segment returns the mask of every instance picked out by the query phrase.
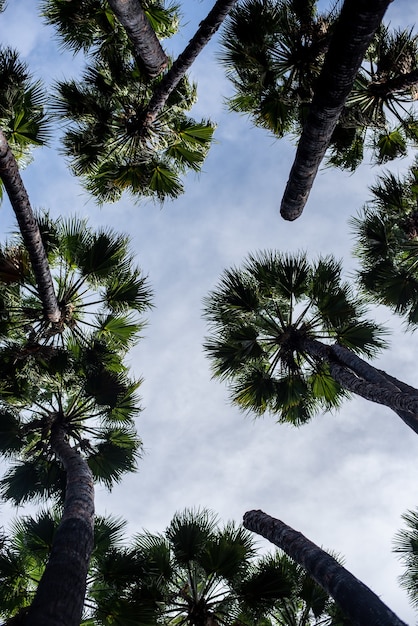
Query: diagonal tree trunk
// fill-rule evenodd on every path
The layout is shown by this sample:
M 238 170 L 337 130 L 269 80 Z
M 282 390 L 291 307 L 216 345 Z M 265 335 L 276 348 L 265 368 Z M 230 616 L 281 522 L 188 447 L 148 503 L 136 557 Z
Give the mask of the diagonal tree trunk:
M 16 216 L 20 230 L 25 246 L 28 251 L 38 288 L 39 295 L 43 304 L 45 317 L 51 322 L 58 322 L 61 318 L 61 312 L 57 299 L 49 266 L 38 225 L 30 204 L 29 198 L 20 175 L 18 166 L 3 132 L 0 129 L 0 177 L 3 183 Z
M 109 5 L 123 26 L 133 46 L 136 59 L 140 66 L 143 67 L 146 73 L 149 78 L 154 78 L 160 74 L 168 65 L 168 58 L 163 49 L 142 7 L 140 0 L 108 0 Z
M 306 203 L 320 164 L 329 145 L 331 137 L 369 45 L 383 17 L 390 0 L 345 0 L 317 83 L 307 119 L 300 138 L 295 157 L 281 203 L 280 213 L 284 219 L 292 221 L 300 216 Z
M 259 510 L 245 512 L 243 524 L 245 528 L 262 536 L 283 550 L 297 563 L 302 566 L 311 577 L 330 595 L 341 608 L 353 626 L 406 626 L 379 598 L 378 596 L 328 554 L 299 532 L 288 526 L 282 521 L 272 517 Z
M 329 367 L 330 373 L 334 380 L 340 384 L 342 388 L 372 402 L 384 405 L 391 409 L 413 430 L 418 434 L 418 390 L 388 375 L 384 372 L 375 368 L 349 350 L 337 344 L 329 346 L 318 341 L 306 338 L 301 343 L 301 349 L 315 359 L 326 362 Z
M 85 597 L 88 568 L 94 542 L 94 491 L 92 474 L 86 460 L 68 444 L 63 426 L 53 426 L 50 445 L 63 464 L 67 475 L 66 491 L 63 510 L 63 515 L 55 535 L 49 559 L 32 604 L 28 609 L 26 621 L 27 626 L 79 626 L 81 620 Z
M 200 24 L 198 29 L 184 50 L 173 63 L 171 68 L 170 68 L 154 91 L 153 95 L 144 114 L 144 126 L 150 126 L 155 120 L 157 116 L 166 103 L 168 98 L 192 64 L 198 55 L 221 25 L 228 14 L 236 4 L 237 0 L 217 0 L 205 19 Z

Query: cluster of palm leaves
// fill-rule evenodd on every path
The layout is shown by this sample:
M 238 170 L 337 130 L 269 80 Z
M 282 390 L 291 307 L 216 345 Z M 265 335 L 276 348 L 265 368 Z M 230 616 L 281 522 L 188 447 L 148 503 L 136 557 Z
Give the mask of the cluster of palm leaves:
M 17 52 L 9 48 L 0 47 L 0 83 L 2 87 L 0 95 L 0 127 L 6 136 L 15 157 L 22 168 L 31 161 L 31 149 L 36 146 L 44 145 L 49 137 L 49 123 L 45 111 L 45 99 L 43 89 L 40 81 L 34 81 L 25 63 L 20 60 Z M 0 191 L 0 200 L 2 196 L 2 185 Z
M 288 134 L 299 135 L 304 124 L 317 79 L 320 73 L 338 15 L 337 4 L 327 13 L 319 12 L 316 0 L 244 0 L 233 12 L 223 34 L 221 59 L 236 92 L 229 100 L 231 110 L 248 114 L 256 125 L 266 128 L 278 137 Z M 408 145 L 416 146 L 418 137 L 418 119 L 413 107 L 418 81 L 418 38 L 410 30 L 392 31 L 383 25 L 377 33 L 360 70 L 331 140 L 328 153 L 328 164 L 353 170 L 363 161 L 365 148 L 371 148 L 373 158 L 378 164 L 406 154 Z
M 389 172 L 381 176 L 375 185 L 371 187 L 372 199 L 352 222 L 354 232 L 356 239 L 356 253 L 361 261 L 361 268 L 358 273 L 360 283 L 370 298 L 377 302 L 389 306 L 397 313 L 405 317 L 408 323 L 415 326 L 418 321 L 418 245 L 417 241 L 418 233 L 417 209 L 418 193 L 418 171 L 415 163 L 409 170 L 408 174 L 401 178 Z
M 213 332 L 205 347 L 213 363 L 214 374 L 231 382 L 232 400 L 245 410 L 253 410 L 257 415 L 267 411 L 279 416 L 279 420 L 299 425 L 307 421 L 317 412 L 338 407 L 347 393 L 344 388 L 331 373 L 328 345 L 336 343 L 354 353 L 372 355 L 384 345 L 381 328 L 373 322 L 364 319 L 364 307 L 360 298 L 354 295 L 352 287 L 341 279 L 341 265 L 329 256 L 310 264 L 305 255 L 287 255 L 276 252 L 266 252 L 250 257 L 242 268 L 234 268 L 225 272 L 218 287 L 206 299 L 205 314 Z
M 90 564 L 87 593 L 82 626 L 101 626 L 113 624 L 140 624 L 144 626 L 189 624 L 195 626 L 308 626 L 316 624 L 343 625 L 345 620 L 322 589 L 296 565 L 281 552 L 257 558 L 254 541 L 249 531 L 230 523 L 220 527 L 215 515 L 208 509 L 177 512 L 164 534 L 144 533 L 137 535 L 127 544 L 124 534 L 124 523 L 121 519 L 97 517 L 95 523 L 95 544 Z M 0 551 L 0 615 L 7 617 L 17 615 L 30 605 L 46 564 L 60 517 L 60 510 L 40 511 L 35 517 L 28 516 L 15 521 L 8 536 L 4 537 Z
M 152 123 L 146 123 L 147 108 L 161 77 L 149 81 L 136 60 L 132 46 L 125 32 L 105 1 L 63 3 L 57 0 L 50 0 L 44 3 L 44 13 L 49 23 L 58 26 L 58 34 L 65 45 L 74 51 L 82 50 L 89 54 L 88 66 L 80 80 L 61 81 L 57 86 L 57 96 L 53 104 L 53 110 L 66 125 L 62 149 L 70 161 L 74 173 L 84 181 L 86 188 L 101 202 L 116 201 L 125 190 L 137 197 L 145 196 L 160 200 L 177 197 L 183 190 L 182 177 L 188 170 L 197 171 L 201 168 L 211 143 L 214 127 L 211 122 L 204 120 L 197 122 L 187 114 L 196 100 L 196 86 L 185 76 L 168 99 L 165 105 Z M 175 32 L 178 19 L 175 6 L 165 8 L 161 2 L 149 2 L 147 14 L 158 35 L 168 36 Z
M 142 324 L 139 317 L 150 304 L 150 293 L 140 270 L 133 265 L 127 238 L 106 230 L 95 232 L 83 220 L 73 219 L 53 221 L 46 215 L 37 218 L 55 283 L 62 318 L 56 323 L 46 319 L 26 250 L 18 236 L 0 250 L 0 318 L 0 367 L 2 374 L 2 390 L 0 441 L 1 453 L 13 457 L 14 465 L 2 482 L 2 495 L 19 503 L 33 497 L 62 493 L 64 472 L 50 446 L 51 433 L 57 422 L 63 425 L 69 441 L 86 456 L 94 477 L 109 486 L 125 472 L 133 470 L 140 446 L 133 420 L 139 409 L 136 391 L 140 381 L 131 380 L 122 359 L 129 348 L 137 341 Z

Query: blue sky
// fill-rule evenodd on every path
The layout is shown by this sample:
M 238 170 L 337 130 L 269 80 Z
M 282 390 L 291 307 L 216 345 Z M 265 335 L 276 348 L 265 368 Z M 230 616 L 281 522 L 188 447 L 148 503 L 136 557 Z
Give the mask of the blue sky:
M 391 411 L 360 400 L 349 400 L 338 413 L 320 416 L 302 428 L 279 425 L 269 416 L 255 421 L 230 405 L 225 385 L 211 379 L 209 364 L 201 349 L 206 330 L 202 317 L 202 299 L 216 284 L 224 268 L 240 264 L 249 252 L 273 248 L 286 251 L 306 250 L 312 259 L 319 254 L 332 254 L 343 259 L 347 277 L 356 265 L 351 253 L 353 243 L 348 222 L 370 196 L 368 189 L 380 171 L 365 163 L 353 175 L 324 168 L 319 174 L 302 218 L 291 224 L 279 217 L 280 200 L 294 156 L 295 145 L 286 140 L 277 141 L 244 118 L 227 112 L 222 100 L 231 90 L 216 60 L 216 40 L 201 55 L 191 71 L 199 86 L 199 100 L 193 115 L 217 121 L 216 141 L 200 175 L 187 177 L 184 196 L 161 207 L 150 202 L 135 203 L 128 197 L 100 209 L 84 192 L 55 148 L 35 150 L 33 162 L 22 174 L 34 207 L 48 208 L 53 216 L 75 214 L 88 217 L 91 225 L 107 225 L 129 234 L 140 264 L 154 289 L 155 299 L 142 342 L 131 352 L 130 361 L 135 373 L 145 379 L 141 389 L 143 410 L 137 425 L 146 450 L 138 473 L 127 477 L 110 493 L 97 487 L 97 512 L 117 514 L 127 519 L 129 532 L 164 530 L 176 510 L 201 505 L 215 510 L 223 521 L 240 520 L 247 509 L 260 508 L 300 530 L 313 541 L 344 556 L 346 566 L 376 592 L 408 624 L 417 620 L 396 580 L 401 570 L 390 546 L 395 533 L 401 526 L 401 513 L 418 505 L 416 490 L 418 438 Z M 58 49 L 50 31 L 37 16 L 37 3 L 11 0 L 0 20 L 1 41 L 19 49 L 35 76 L 48 81 L 77 75 L 82 61 Z M 391 346 L 377 361 L 378 366 L 417 387 L 416 360 L 417 338 L 403 333 L 400 322 L 382 308 L 371 314 L 392 327 Z M 170 51 L 181 51 L 212 2 L 183 1 L 183 31 L 166 47 Z M 418 20 L 417 4 L 404 0 L 391 3 L 387 17 L 394 25 L 411 25 Z M 2 235 L 7 235 L 15 226 L 6 200 L 0 212 Z M 403 173 L 412 157 L 395 162 L 390 169 Z M 4 524 L 17 512 L 4 504 L 1 509 Z M 260 550 L 269 546 L 260 540 Z

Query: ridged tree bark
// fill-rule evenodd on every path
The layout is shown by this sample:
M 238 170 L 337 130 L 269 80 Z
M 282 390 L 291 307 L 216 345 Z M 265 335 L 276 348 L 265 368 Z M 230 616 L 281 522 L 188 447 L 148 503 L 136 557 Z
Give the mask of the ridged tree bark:
M 108 0 L 109 5 L 123 26 L 134 48 L 134 53 L 137 61 L 143 68 L 149 78 L 154 78 L 160 74 L 168 65 L 168 58 L 163 49 L 145 13 L 139 0 Z
M 52 322 L 58 322 L 61 318 L 61 313 L 55 292 L 49 265 L 46 255 L 38 225 L 30 203 L 29 198 L 20 175 L 19 168 L 4 134 L 0 129 L 0 176 L 17 219 L 21 234 L 31 262 L 37 284 L 39 296 L 43 305 L 45 318 Z
M 350 621 L 353 626 L 406 626 L 379 598 L 378 596 L 328 554 L 300 533 L 279 520 L 270 516 L 259 510 L 245 512 L 243 524 L 245 528 L 262 536 L 283 550 L 297 563 L 303 567 L 306 571 L 337 603 Z
M 67 477 L 66 490 L 62 517 L 54 538 L 50 556 L 45 570 L 40 582 L 33 602 L 28 610 L 25 622 L 26 626 L 79 626 L 81 620 L 85 597 L 88 568 L 94 543 L 94 491 L 92 474 L 86 461 L 79 453 L 71 447 L 66 439 L 64 428 L 58 425 L 53 427 L 50 444 L 52 448 L 64 466 Z
M 345 0 L 318 79 L 306 122 L 299 140 L 295 158 L 281 203 L 280 213 L 284 219 L 292 221 L 300 216 L 306 203 L 320 164 L 330 143 L 331 137 L 369 45 L 378 27 L 391 0 Z
M 164 106 L 168 98 L 191 66 L 198 55 L 221 25 L 228 14 L 236 4 L 237 0 L 217 0 L 205 19 L 200 24 L 198 29 L 184 50 L 173 63 L 156 88 L 144 114 L 144 126 L 150 126 L 155 120 L 157 116 Z
M 315 340 L 306 338 L 301 340 L 300 347 L 304 352 L 313 358 L 327 363 L 331 375 L 342 388 L 372 402 L 386 406 L 394 411 L 414 432 L 418 434 L 418 390 L 375 368 L 351 351 L 337 344 L 327 345 Z

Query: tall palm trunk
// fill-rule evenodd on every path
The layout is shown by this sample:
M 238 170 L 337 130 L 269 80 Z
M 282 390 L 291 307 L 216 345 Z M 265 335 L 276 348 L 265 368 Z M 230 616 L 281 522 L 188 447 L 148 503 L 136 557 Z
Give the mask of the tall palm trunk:
M 44 573 L 41 579 L 33 602 L 28 610 L 26 622 L 27 626 L 79 626 L 83 609 L 88 568 L 94 541 L 93 533 L 94 511 L 94 491 L 92 474 L 85 459 L 68 444 L 63 426 L 53 426 L 50 443 L 52 448 L 63 464 L 67 477 L 66 491 L 62 517 L 54 538 L 51 553 Z
M 30 204 L 29 198 L 20 175 L 18 166 L 9 146 L 6 137 L 0 129 L 0 177 L 3 183 L 16 216 L 25 246 L 28 252 L 37 284 L 40 298 L 43 304 L 45 317 L 51 322 L 58 322 L 62 316 L 57 299 L 49 266 L 38 225 Z
M 390 408 L 413 430 L 418 434 L 418 390 L 375 368 L 348 349 L 336 344 L 330 346 L 313 339 L 304 339 L 301 344 L 301 348 L 314 359 L 320 359 L 328 364 L 331 376 L 346 390 L 375 403 L 381 404 Z
M 138 63 L 144 68 L 149 78 L 153 78 L 157 76 L 167 67 L 168 59 L 143 9 L 139 0 L 108 0 L 110 6 L 124 28 L 134 48 L 134 52 Z
M 391 0 L 345 0 L 317 83 L 307 119 L 303 129 L 281 204 L 280 213 L 284 219 L 292 221 L 300 216 L 306 203 L 320 164 L 329 145 L 331 137 L 371 40 L 382 20 L 387 7 Z
M 253 510 L 244 514 L 244 527 L 264 537 L 286 552 L 293 560 L 304 568 L 309 574 L 336 602 L 349 619 L 351 624 L 358 626 L 406 626 L 371 590 L 342 566 L 332 557 L 301 534 L 281 521 L 262 512 Z
M 154 122 L 157 116 L 164 106 L 168 98 L 185 74 L 199 54 L 220 26 L 228 14 L 236 4 L 237 0 L 217 0 L 205 19 L 200 24 L 198 29 L 184 50 L 173 63 L 171 68 L 165 75 L 155 90 L 144 115 L 144 125 L 149 126 Z

